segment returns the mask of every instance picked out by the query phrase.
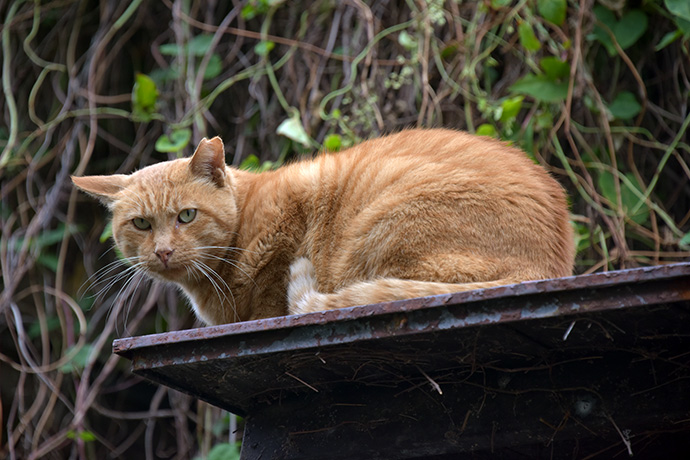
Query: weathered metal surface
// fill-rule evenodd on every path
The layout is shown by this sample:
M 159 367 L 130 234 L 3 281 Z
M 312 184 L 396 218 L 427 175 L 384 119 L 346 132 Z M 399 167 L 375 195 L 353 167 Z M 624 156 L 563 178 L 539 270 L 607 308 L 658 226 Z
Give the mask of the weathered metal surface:
M 671 453 L 690 444 L 690 263 L 526 283 L 484 290 L 309 314 L 116 340 L 115 351 L 132 359 L 135 372 L 247 417 L 242 458 L 443 458 L 470 451 L 474 457 L 499 452 L 508 457 L 520 454 L 532 458 L 583 458 L 605 448 L 602 458 L 612 458 L 614 453 L 627 452 L 627 435 L 638 459 L 650 451 Z

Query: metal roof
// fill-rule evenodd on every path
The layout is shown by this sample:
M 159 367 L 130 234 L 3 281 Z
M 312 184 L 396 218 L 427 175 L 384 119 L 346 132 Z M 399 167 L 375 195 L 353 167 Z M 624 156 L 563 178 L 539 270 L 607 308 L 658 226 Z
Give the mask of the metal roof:
M 652 458 L 690 448 L 690 262 L 525 283 L 475 291 L 151 335 L 115 340 L 114 351 L 132 360 L 134 372 L 246 417 L 242 458 L 368 459 L 383 458 L 456 458 L 459 453 L 471 451 L 474 459 L 493 455 L 556 458 L 611 458 L 633 452 L 636 458 Z

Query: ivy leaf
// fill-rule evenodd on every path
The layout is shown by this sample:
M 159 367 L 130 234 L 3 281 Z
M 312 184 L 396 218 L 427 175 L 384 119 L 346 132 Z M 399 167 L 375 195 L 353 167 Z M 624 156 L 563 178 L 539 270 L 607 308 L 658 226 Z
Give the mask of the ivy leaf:
M 679 243 L 678 243 L 681 248 L 686 249 L 690 248 L 690 232 L 688 232 L 680 239 Z
M 417 42 L 410 34 L 403 30 L 398 36 L 398 43 L 406 49 L 409 50 L 413 50 L 417 48 Z
M 501 109 L 500 122 L 507 123 L 515 119 L 521 109 L 524 96 L 520 95 L 504 100 L 501 105 Z
M 496 9 L 509 6 L 512 2 L 512 0 L 491 0 L 491 8 Z
M 174 130 L 169 136 L 164 134 L 159 137 L 155 144 L 155 149 L 159 152 L 165 153 L 181 151 L 190 141 L 192 133 L 189 128 Z
M 690 21 L 690 3 L 686 0 L 664 0 L 664 4 L 671 14 L 673 14 L 676 18 L 680 18 L 686 21 Z
M 94 347 L 90 344 L 86 344 L 73 356 L 71 360 L 64 364 L 59 368 L 60 372 L 67 374 L 72 373 L 76 373 L 84 369 L 88 362 L 89 357 Z M 74 346 L 69 348 L 66 352 L 68 355 L 74 348 Z
M 553 56 L 543 57 L 540 62 L 540 66 L 544 71 L 547 77 L 553 80 L 563 79 L 569 77 L 571 68 L 569 63 L 558 58 Z
M 646 14 L 640 10 L 630 10 L 623 15 L 615 27 L 614 34 L 621 48 L 625 50 L 634 44 L 643 34 L 646 30 L 648 25 L 648 19 Z
M 683 32 L 679 29 L 666 33 L 655 47 L 655 51 L 658 51 L 666 47 L 678 39 L 683 36 Z
M 73 430 L 68 430 L 66 435 L 68 439 L 79 439 L 86 442 L 91 442 L 97 439 L 93 433 L 89 431 L 82 431 L 76 432 Z
M 206 80 L 214 78 L 219 75 L 222 71 L 222 59 L 217 53 L 213 53 L 209 59 L 204 75 L 204 79 Z
M 207 34 L 202 34 L 194 37 L 182 47 L 179 46 L 175 43 L 164 44 L 159 46 L 159 52 L 163 55 L 171 56 L 186 55 L 192 54 L 191 55 L 199 57 L 203 56 L 209 52 L 210 50 L 213 39 L 213 35 Z
M 245 170 L 253 172 L 261 172 L 269 170 L 273 168 L 277 164 L 271 161 L 265 161 L 262 163 L 256 155 L 251 154 L 243 160 L 239 166 L 239 169 Z
M 99 238 L 99 242 L 101 243 L 105 243 L 108 239 L 112 237 L 113 233 L 112 226 L 112 221 L 109 221 L 106 225 L 104 229 Z
M 256 54 L 263 57 L 267 56 L 270 52 L 275 47 L 275 43 L 271 41 L 265 41 L 263 40 L 261 41 L 255 45 L 254 50 Z
M 620 187 L 622 211 L 629 219 L 638 224 L 642 225 L 648 221 L 650 213 L 649 207 L 643 203 L 634 214 L 627 214 L 638 205 L 640 201 L 638 195 L 643 193 L 642 188 L 635 176 L 631 173 L 626 173 L 625 176 L 628 180 L 628 182 L 621 180 Z M 599 174 L 598 183 L 599 189 L 602 195 L 610 202 L 612 206 L 617 207 L 617 197 L 614 180 L 614 175 L 608 171 L 603 171 Z M 637 193 L 633 191 L 633 186 Z
M 235 444 L 225 443 L 221 443 L 215 445 L 210 451 L 207 458 L 209 460 L 240 460 L 240 452 L 238 448 Z
M 526 22 L 520 22 L 518 27 L 518 31 L 520 42 L 523 47 L 529 51 L 536 51 L 541 48 L 541 44 L 535 34 L 530 24 Z
M 556 25 L 562 25 L 565 20 L 567 4 L 566 0 L 537 0 L 537 9 L 540 15 L 548 21 Z
M 621 49 L 625 50 L 631 46 L 643 35 L 647 28 L 648 24 L 648 19 L 646 14 L 640 10 L 633 9 L 628 11 L 622 16 L 620 20 L 617 20 L 613 12 L 600 5 L 596 5 L 593 10 L 599 22 L 606 26 L 613 34 Z M 614 56 L 618 53 L 608 32 L 601 25 L 596 25 L 591 36 L 601 42 L 606 48 L 610 56 Z
M 189 41 L 186 47 L 186 52 L 191 55 L 200 57 L 206 55 L 210 50 L 212 43 L 213 39 L 213 35 L 207 34 L 202 34 L 194 37 Z
M 276 133 L 284 136 L 307 147 L 311 147 L 311 139 L 304 129 L 299 118 L 299 115 L 295 115 L 285 120 L 277 127 Z
M 337 134 L 329 134 L 324 140 L 323 146 L 327 150 L 333 152 L 339 151 L 342 146 L 342 137 Z
M 493 125 L 484 123 L 486 124 L 482 124 L 477 128 L 476 133 L 476 135 L 482 136 L 493 137 L 498 137 L 497 131 Z
M 511 92 L 523 94 L 533 97 L 536 100 L 546 102 L 560 102 L 566 100 L 568 89 L 568 82 L 558 82 L 551 79 L 545 75 L 540 75 L 528 74 L 517 81 L 509 88 Z
M 132 116 L 135 121 L 139 121 L 146 122 L 151 120 L 156 110 L 156 104 L 158 99 L 159 93 L 155 83 L 150 77 L 142 73 L 137 73 L 136 75 L 131 97 L 132 107 Z
M 674 20 L 677 26 L 684 36 L 689 37 L 690 37 L 690 20 L 686 20 L 682 18 L 678 17 L 677 16 Z
M 637 115 L 641 111 L 641 106 L 633 94 L 627 91 L 621 91 L 616 97 L 612 103 L 608 107 L 609 110 L 614 118 L 624 120 L 631 119 Z

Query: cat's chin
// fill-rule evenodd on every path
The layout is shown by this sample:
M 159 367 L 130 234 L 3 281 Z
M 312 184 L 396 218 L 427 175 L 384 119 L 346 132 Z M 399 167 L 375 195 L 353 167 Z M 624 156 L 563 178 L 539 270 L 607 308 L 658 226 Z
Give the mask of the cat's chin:
M 188 273 L 183 267 L 169 267 L 164 269 L 156 270 L 147 270 L 147 273 L 150 277 L 161 281 L 168 282 L 180 283 L 184 279 L 185 279 Z

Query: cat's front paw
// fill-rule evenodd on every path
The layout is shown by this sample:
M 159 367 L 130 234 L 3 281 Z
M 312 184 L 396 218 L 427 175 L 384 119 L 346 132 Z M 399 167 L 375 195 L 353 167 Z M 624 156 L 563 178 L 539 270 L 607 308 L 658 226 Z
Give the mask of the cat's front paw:
M 314 266 L 308 258 L 298 258 L 291 264 L 287 294 L 288 300 L 288 309 L 290 314 L 300 314 L 323 310 L 323 307 L 318 306 L 324 304 L 326 295 L 318 292 Z

